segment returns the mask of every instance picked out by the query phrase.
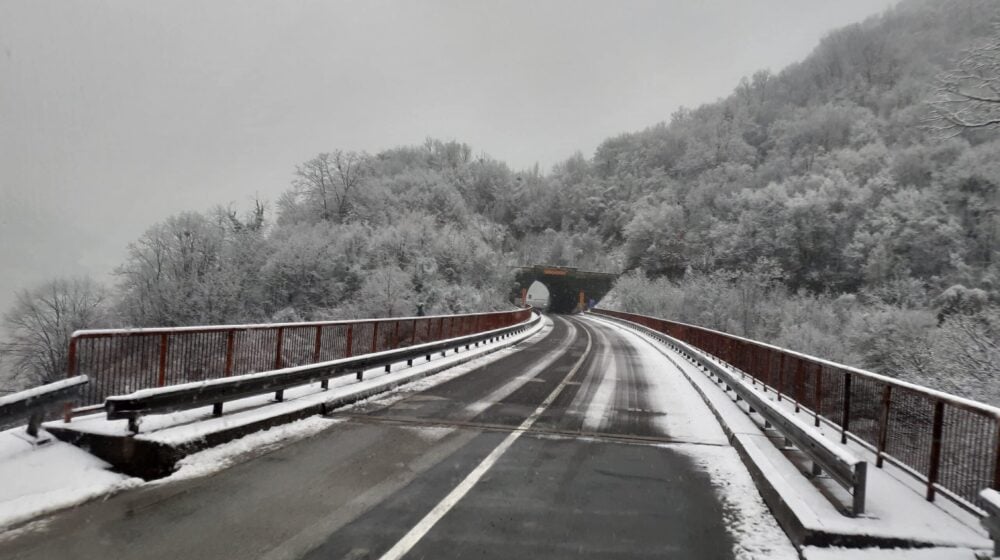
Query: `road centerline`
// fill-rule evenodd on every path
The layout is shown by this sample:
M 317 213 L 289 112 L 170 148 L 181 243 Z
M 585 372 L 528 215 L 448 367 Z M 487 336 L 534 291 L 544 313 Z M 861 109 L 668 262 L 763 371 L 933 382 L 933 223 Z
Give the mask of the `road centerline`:
M 583 353 L 567 374 L 539 406 L 486 457 L 442 500 L 409 531 L 389 550 L 381 556 L 381 560 L 395 560 L 401 558 L 408 552 L 474 487 L 485 474 L 513 444 L 519 438 L 531 428 L 538 419 L 555 400 L 582 366 L 591 352 L 593 340 L 589 330 L 584 328 L 587 338 L 587 344 Z

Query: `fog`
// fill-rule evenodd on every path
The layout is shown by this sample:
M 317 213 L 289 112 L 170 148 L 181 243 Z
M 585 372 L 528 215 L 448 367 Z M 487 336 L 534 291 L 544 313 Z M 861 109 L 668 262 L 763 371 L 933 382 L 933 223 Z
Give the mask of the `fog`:
M 603 138 L 666 120 L 680 106 L 695 106 L 727 94 L 741 77 L 763 68 L 778 69 L 805 56 L 827 31 L 886 9 L 891 0 L 804 1 L 800 0 L 736 1 L 562 2 L 62 2 L 29 0 L 0 3 L 0 309 L 8 307 L 13 292 L 55 275 L 88 273 L 103 281 L 122 257 L 126 245 L 152 223 L 180 210 L 201 210 L 218 203 L 247 207 L 255 195 L 272 200 L 287 187 L 295 165 L 316 153 L 337 148 L 372 151 L 433 138 L 463 141 L 518 168 L 539 164 L 543 170 L 578 150 L 589 156 Z

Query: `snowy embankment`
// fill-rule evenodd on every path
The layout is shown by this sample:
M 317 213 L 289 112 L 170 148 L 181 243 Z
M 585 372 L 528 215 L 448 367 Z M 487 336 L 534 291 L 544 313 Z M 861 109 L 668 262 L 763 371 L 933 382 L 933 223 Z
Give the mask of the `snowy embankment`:
M 108 470 L 109 465 L 88 453 L 69 444 L 56 440 L 44 432 L 40 432 L 41 440 L 51 440 L 38 446 L 26 434 L 23 426 L 0 432 L 0 531 L 47 512 L 72 506 L 97 497 L 105 496 L 120 490 L 142 484 L 142 479 L 128 477 Z
M 159 484 L 211 474 L 251 457 L 316 434 L 340 421 L 328 418 L 316 416 L 261 431 L 182 458 L 174 474 L 166 478 L 148 482 L 112 471 L 109 464 L 78 448 L 55 439 L 43 431 L 37 445 L 26 434 L 23 426 L 0 432 L 0 532 L 7 531 L 40 516 L 144 484 Z M 543 332 L 528 343 L 535 343 L 552 329 L 551 321 L 546 318 L 535 327 L 509 340 L 492 344 L 387 374 L 381 369 L 371 370 L 370 377 L 360 383 L 346 378 L 331 384 L 330 390 L 322 391 L 324 398 L 336 397 L 378 384 L 403 384 L 406 378 L 434 369 L 449 367 L 442 372 L 405 385 L 410 390 L 425 389 L 459 376 L 519 350 L 508 346 L 513 342 L 521 341 Z M 176 440 L 199 436 L 209 430 L 285 412 L 296 403 L 294 390 L 286 394 L 286 402 L 276 403 L 268 396 L 254 397 L 241 404 L 238 400 L 222 418 L 212 418 L 210 408 L 163 415 L 151 415 L 143 425 L 145 437 Z M 74 420 L 88 423 L 99 433 L 128 434 L 124 421 L 108 422 L 100 414 Z M 304 387 L 298 405 L 321 392 L 318 387 Z

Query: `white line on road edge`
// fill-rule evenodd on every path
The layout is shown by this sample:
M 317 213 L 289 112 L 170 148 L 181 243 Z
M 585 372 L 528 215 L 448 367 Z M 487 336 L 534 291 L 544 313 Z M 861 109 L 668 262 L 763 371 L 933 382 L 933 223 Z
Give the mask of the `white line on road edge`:
M 433 527 L 445 515 L 461 500 L 517 439 L 533 426 L 537 420 L 559 395 L 570 380 L 582 366 L 592 347 L 592 338 L 588 329 L 583 329 L 587 336 L 587 345 L 584 352 L 565 377 L 546 399 L 512 432 L 457 486 L 388 551 L 380 557 L 380 560 L 396 560 L 401 558 L 415 546 Z

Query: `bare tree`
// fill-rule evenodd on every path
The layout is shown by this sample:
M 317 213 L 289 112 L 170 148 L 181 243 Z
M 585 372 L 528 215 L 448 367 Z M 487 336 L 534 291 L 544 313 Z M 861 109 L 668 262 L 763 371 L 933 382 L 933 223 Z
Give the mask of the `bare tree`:
M 1000 126 L 1000 24 L 996 35 L 989 41 L 967 51 L 954 69 L 941 74 L 937 78 L 936 95 L 930 103 L 931 109 L 929 124 L 935 130 L 955 134 L 965 130 Z
M 321 219 L 330 221 L 335 220 L 341 223 L 345 221 L 351 209 L 353 199 L 368 169 L 368 157 L 363 153 L 337 151 L 319 154 L 312 159 L 297 167 L 293 185 L 299 195 L 303 197 L 312 205 L 317 208 Z
M 3 324 L 9 335 L 0 345 L 0 353 L 4 354 L 16 382 L 32 385 L 55 381 L 65 376 L 70 335 L 76 330 L 100 325 L 105 318 L 108 296 L 104 288 L 89 278 L 54 279 L 32 290 L 17 293 L 14 305 L 3 316 Z

